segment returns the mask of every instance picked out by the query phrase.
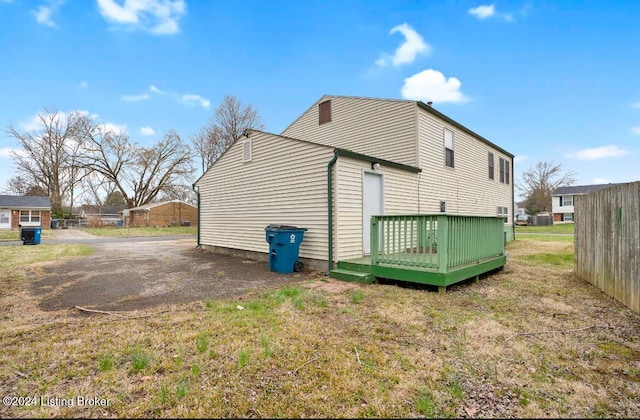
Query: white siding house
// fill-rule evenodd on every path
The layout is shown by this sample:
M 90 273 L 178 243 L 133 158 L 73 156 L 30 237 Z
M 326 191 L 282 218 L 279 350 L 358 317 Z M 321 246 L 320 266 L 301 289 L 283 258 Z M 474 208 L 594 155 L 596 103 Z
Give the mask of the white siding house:
M 441 213 L 442 205 L 447 214 L 486 216 L 506 216 L 505 232 L 512 237 L 513 195 L 513 155 L 421 102 L 337 96 L 323 96 L 279 135 L 250 130 L 230 147 L 194 185 L 198 193 L 200 206 L 199 245 L 204 248 L 268 259 L 268 249 L 264 229 L 269 224 L 292 225 L 307 228 L 300 250 L 301 259 L 309 266 L 323 270 L 337 261 L 368 255 L 369 250 L 369 217 L 375 214 L 399 215 L 431 213 Z M 489 156 L 493 156 L 493 178 L 490 177 Z
M 596 184 L 594 185 L 568 186 L 559 187 L 552 192 L 552 203 L 553 223 L 567 223 L 574 222 L 574 205 L 575 197 L 580 195 L 617 185 L 619 184 Z

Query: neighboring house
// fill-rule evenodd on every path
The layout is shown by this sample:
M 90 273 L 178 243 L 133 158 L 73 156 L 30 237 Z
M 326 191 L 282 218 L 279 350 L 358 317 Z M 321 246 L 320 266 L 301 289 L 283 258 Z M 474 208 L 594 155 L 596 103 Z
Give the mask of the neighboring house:
M 133 208 L 122 210 L 122 217 L 125 226 L 130 227 L 165 226 L 177 226 L 188 225 L 197 223 L 197 207 L 179 200 L 168 201 L 153 203 Z
M 0 229 L 17 229 L 21 226 L 24 227 L 40 227 L 49 228 L 51 219 L 51 206 L 49 197 L 37 196 L 26 196 L 0 195 Z
M 598 184 L 596 185 L 569 186 L 559 187 L 552 192 L 552 205 L 553 223 L 574 222 L 574 197 L 580 195 L 610 187 L 619 184 Z
M 253 130 L 249 130 L 228 149 L 193 186 L 199 197 L 200 217 L 198 245 L 214 251 L 239 254 L 266 259 L 268 252 L 264 229 L 269 224 L 292 225 L 308 229 L 300 248 L 300 256 L 307 266 L 323 269 L 340 260 L 362 257 L 370 253 L 370 219 L 372 215 L 408 215 L 432 213 L 452 215 L 499 216 L 505 218 L 504 231 L 509 239 L 513 237 L 513 155 L 424 103 L 415 101 L 336 96 L 323 96 L 279 135 Z
M 515 214 L 518 215 L 527 215 L 526 209 L 524 204 L 526 203 L 523 201 L 521 202 L 516 203 Z
M 105 225 L 109 226 L 116 225 L 118 221 L 122 221 L 121 216 L 122 211 L 126 209 L 126 206 L 112 206 L 88 205 L 86 204 L 77 209 L 77 216 L 86 220 L 86 225 Z

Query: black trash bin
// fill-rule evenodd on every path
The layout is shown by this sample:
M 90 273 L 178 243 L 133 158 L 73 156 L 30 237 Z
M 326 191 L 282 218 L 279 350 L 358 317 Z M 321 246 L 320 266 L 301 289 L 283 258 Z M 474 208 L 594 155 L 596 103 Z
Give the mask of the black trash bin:
M 59 223 L 58 219 L 51 219 L 51 229 L 58 229 L 59 225 Z
M 298 260 L 299 256 L 299 248 L 300 244 L 303 240 L 304 234 L 308 229 L 284 225 L 270 225 L 265 228 L 266 241 L 269 243 L 269 264 L 271 272 L 286 273 L 299 272 L 303 271 L 304 267 L 303 263 Z
M 36 245 L 40 244 L 41 240 L 41 227 L 21 227 L 21 240 L 23 241 L 23 245 Z

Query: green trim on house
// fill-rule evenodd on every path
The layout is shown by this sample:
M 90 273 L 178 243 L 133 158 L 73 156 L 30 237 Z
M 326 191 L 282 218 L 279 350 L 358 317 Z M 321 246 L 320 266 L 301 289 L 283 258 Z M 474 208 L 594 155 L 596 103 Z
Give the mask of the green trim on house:
M 403 170 L 414 173 L 422 172 L 421 168 L 416 167 L 386 160 L 367 155 L 354 152 L 346 149 L 336 148 L 335 150 L 339 155 L 356 159 L 367 161 L 373 163 L 379 163 L 382 165 Z

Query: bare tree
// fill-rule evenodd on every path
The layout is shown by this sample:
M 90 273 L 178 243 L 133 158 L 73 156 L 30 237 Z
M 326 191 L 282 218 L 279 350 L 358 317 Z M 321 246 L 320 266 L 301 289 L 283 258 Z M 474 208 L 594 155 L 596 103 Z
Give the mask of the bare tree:
M 32 183 L 22 176 L 19 175 L 12 178 L 7 182 L 4 192 L 8 194 L 20 195 L 33 196 L 48 196 L 47 192 L 41 187 Z
M 98 128 L 88 131 L 86 151 L 82 158 L 85 167 L 90 168 L 104 177 L 108 182 L 112 182 L 116 190 L 120 192 L 130 208 L 154 202 L 158 195 L 178 180 L 191 176 L 194 170 L 192 163 L 192 152 L 188 145 L 184 143 L 178 134 L 172 130 L 167 133 L 162 140 L 153 146 L 147 148 L 132 144 L 124 133 L 116 133 Z
M 82 142 L 82 135 L 79 131 L 79 122 L 86 118 L 82 113 L 74 112 L 67 114 L 54 110 L 46 110 L 37 116 L 40 127 L 36 130 L 21 132 L 10 124 L 6 130 L 8 135 L 16 139 L 21 149 L 12 152 L 12 158 L 19 174 L 30 186 L 42 188 L 50 198 L 53 214 L 62 214 L 66 205 L 72 208 L 74 199 L 73 190 L 87 173 L 77 166 L 76 157 Z
M 215 162 L 227 149 L 232 144 L 243 134 L 245 130 L 251 128 L 260 130 L 264 129 L 261 118 L 256 108 L 251 105 L 245 107 L 238 98 L 232 95 L 226 95 L 215 110 L 211 121 L 193 136 L 191 139 L 195 149 L 200 158 L 203 172 Z
M 575 183 L 575 173 L 571 172 L 562 172 L 561 165 L 546 161 L 539 162 L 533 167 L 522 173 L 522 183 L 518 184 L 517 188 L 525 198 L 525 207 L 530 214 L 535 214 L 539 212 L 551 210 L 552 191 L 561 186 L 568 186 Z

